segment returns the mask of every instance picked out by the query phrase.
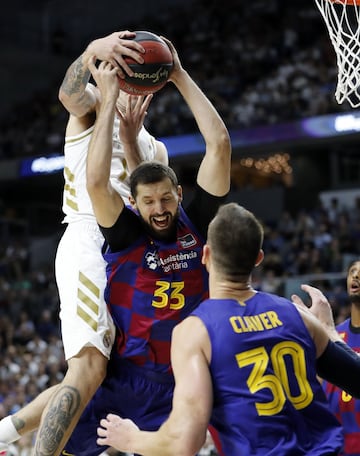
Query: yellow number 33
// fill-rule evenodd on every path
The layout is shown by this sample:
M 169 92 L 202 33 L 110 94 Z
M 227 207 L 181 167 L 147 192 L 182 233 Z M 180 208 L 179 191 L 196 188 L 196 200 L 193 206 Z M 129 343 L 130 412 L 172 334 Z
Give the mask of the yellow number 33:
M 178 310 L 183 308 L 185 304 L 185 297 L 181 292 L 184 287 L 184 282 L 175 282 L 157 281 L 156 284 L 158 288 L 154 292 L 154 298 L 157 298 L 152 300 L 152 306 L 158 308 L 164 308 L 168 306 L 172 310 Z

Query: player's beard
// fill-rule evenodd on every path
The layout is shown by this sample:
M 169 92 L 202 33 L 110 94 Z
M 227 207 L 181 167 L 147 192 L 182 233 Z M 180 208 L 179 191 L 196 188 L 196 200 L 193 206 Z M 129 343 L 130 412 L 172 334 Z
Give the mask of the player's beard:
M 355 305 L 360 308 L 360 293 L 352 293 L 354 294 L 349 294 L 349 299 L 350 303 Z
M 178 206 L 177 212 L 173 215 L 169 213 L 164 215 L 169 215 L 171 218 L 171 222 L 168 228 L 164 229 L 165 230 L 154 229 L 150 223 L 144 220 L 139 212 L 140 219 L 149 235 L 155 239 L 162 241 L 169 242 L 173 242 L 176 238 L 177 227 L 177 223 L 179 219 L 180 214 L 180 210 Z

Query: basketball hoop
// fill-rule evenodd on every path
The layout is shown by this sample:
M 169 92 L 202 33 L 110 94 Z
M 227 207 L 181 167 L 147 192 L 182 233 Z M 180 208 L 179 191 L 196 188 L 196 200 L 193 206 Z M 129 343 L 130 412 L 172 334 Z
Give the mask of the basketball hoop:
M 353 108 L 360 107 L 360 0 L 314 0 L 322 15 L 328 30 L 331 42 L 336 53 L 338 72 L 338 79 L 335 94 L 336 101 L 340 104 L 347 100 Z

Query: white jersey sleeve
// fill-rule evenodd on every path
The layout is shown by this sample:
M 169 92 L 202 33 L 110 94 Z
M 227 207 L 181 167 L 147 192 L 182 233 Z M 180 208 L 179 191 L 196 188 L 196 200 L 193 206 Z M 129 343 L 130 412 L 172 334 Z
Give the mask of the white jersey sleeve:
M 87 153 L 91 137 L 94 127 L 92 127 L 78 135 L 66 137 L 64 151 L 64 185 L 62 209 L 65 215 L 63 222 L 68 223 L 80 220 L 95 219 L 90 198 L 86 189 L 86 161 Z M 126 203 L 128 203 L 129 189 L 129 171 L 126 165 L 124 154 L 123 147 L 119 138 L 119 119 L 115 118 L 113 133 L 113 154 L 112 158 L 110 179 L 114 189 L 123 197 Z M 143 126 L 139 134 L 138 140 L 142 159 L 147 161 L 155 159 L 156 151 L 156 141 Z

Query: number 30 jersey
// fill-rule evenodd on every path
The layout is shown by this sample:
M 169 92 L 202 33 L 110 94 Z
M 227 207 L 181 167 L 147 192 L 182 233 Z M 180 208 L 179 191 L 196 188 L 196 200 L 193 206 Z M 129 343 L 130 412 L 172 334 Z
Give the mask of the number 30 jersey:
M 115 343 L 115 354 L 151 371 L 159 373 L 172 374 L 170 366 L 170 344 L 172 331 L 175 325 L 181 321 L 193 311 L 199 303 L 208 297 L 208 274 L 201 262 L 204 240 L 197 231 L 181 207 L 175 240 L 170 243 L 155 240 L 145 233 L 133 244 L 126 249 L 115 253 L 109 251 L 103 254 L 107 264 L 107 275 L 108 281 L 105 293 L 105 298 L 117 329 L 117 335 Z
M 214 404 L 211 420 L 213 438 L 220 455 L 265 455 L 284 456 L 337 454 L 342 446 L 341 430 L 339 424 L 330 410 L 323 390 L 316 377 L 315 364 L 316 356 L 315 345 L 303 322 L 295 306 L 289 300 L 267 293 L 259 292 L 244 302 L 233 300 L 209 299 L 202 303 L 192 314 L 200 318 L 206 327 L 211 341 L 212 352 L 210 368 L 213 382 Z

